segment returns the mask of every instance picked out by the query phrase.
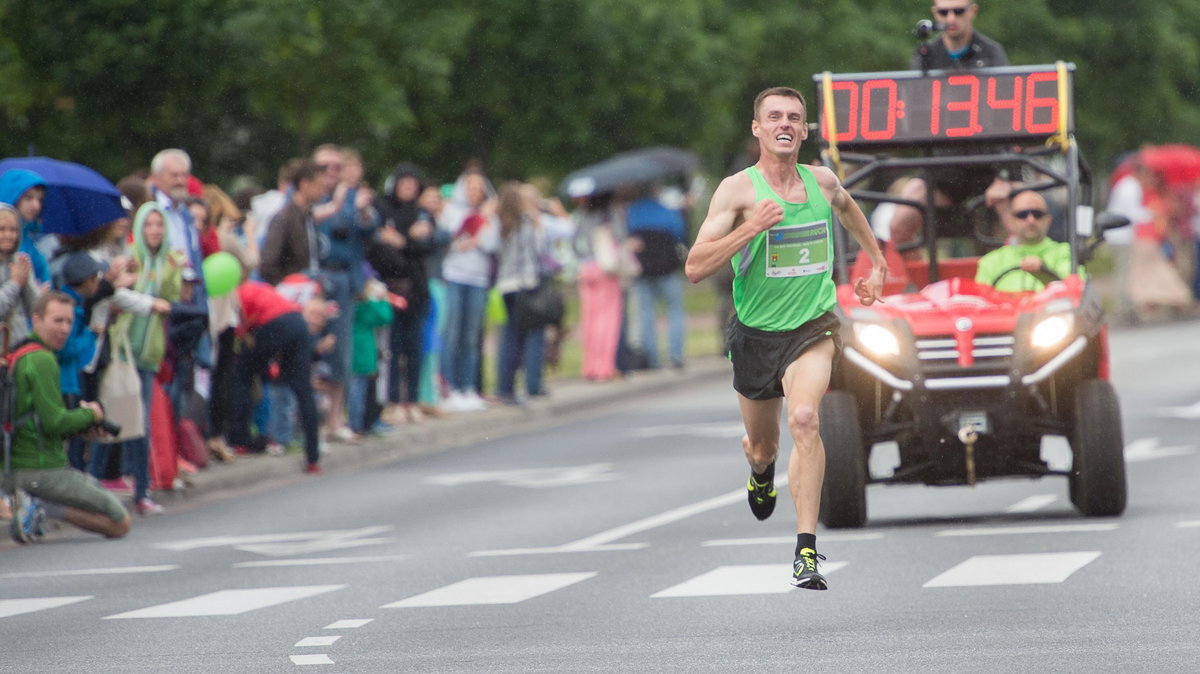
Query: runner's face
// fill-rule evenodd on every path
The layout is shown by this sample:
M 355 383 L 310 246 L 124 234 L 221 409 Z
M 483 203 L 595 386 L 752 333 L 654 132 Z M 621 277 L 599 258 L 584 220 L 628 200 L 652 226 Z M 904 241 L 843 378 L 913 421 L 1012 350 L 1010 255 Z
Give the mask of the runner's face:
M 935 21 L 944 24 L 945 33 L 952 38 L 957 38 L 971 34 L 973 25 L 973 20 L 978 10 L 976 3 L 961 0 L 935 0 L 931 10 Z
M 799 150 L 802 142 L 807 136 L 807 125 L 805 119 L 805 110 L 801 101 L 791 96 L 771 95 L 762 100 L 757 117 L 752 123 L 752 133 L 758 138 L 763 151 L 779 155 L 793 154 Z

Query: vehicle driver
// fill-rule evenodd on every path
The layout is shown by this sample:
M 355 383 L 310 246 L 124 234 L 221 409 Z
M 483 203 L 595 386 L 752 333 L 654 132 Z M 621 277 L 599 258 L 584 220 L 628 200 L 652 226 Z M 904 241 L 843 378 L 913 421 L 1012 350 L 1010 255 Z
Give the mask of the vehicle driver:
M 747 485 L 750 509 L 760 521 L 772 515 L 777 496 L 774 484 L 775 460 L 778 452 L 781 398 L 787 401 L 787 425 L 795 443 L 788 465 L 788 484 L 796 511 L 798 533 L 792 584 L 799 588 L 827 590 L 827 581 L 818 571 L 815 533 L 825 465 L 824 448 L 818 430 L 818 412 L 838 349 L 835 285 L 833 279 L 832 212 L 856 239 L 873 265 L 868 279 L 857 278 L 853 288 L 864 306 L 881 297 L 887 266 L 863 213 L 830 169 L 798 164 L 798 151 L 808 132 L 803 94 L 786 86 L 765 89 L 756 97 L 751 129 L 761 149 L 757 164 L 724 179 L 713 194 L 706 217 L 686 261 L 685 272 L 690 282 L 697 283 L 732 263 L 735 316 L 727 329 L 726 342 L 746 434 L 741 442 L 752 472 Z
M 1012 197 L 1009 211 L 1003 219 L 1010 238 L 1010 243 L 986 254 L 979 261 L 975 280 L 1007 292 L 1034 291 L 1042 289 L 1049 282 L 1067 277 L 1072 273 L 1070 243 L 1057 242 L 1047 236 L 1052 220 L 1045 198 L 1036 191 L 1025 189 L 1016 191 Z M 1083 276 L 1084 272 L 1081 267 L 1078 272 Z
M 979 10 L 979 4 L 965 0 L 933 0 L 931 11 L 935 21 L 941 28 L 941 34 L 918 46 L 912 56 L 910 65 L 913 70 L 964 70 L 986 67 L 1007 66 L 1009 62 L 1003 46 L 974 30 L 973 24 Z M 1007 182 L 997 176 L 995 169 L 987 166 L 959 166 L 931 171 L 934 184 L 933 205 L 943 210 L 982 193 L 987 207 L 996 209 L 1002 219 L 1008 190 Z M 897 203 L 890 227 L 890 240 L 897 244 L 913 241 L 922 229 L 924 221 L 923 210 Z M 917 176 L 905 184 L 900 197 L 924 204 L 928 198 L 927 183 Z

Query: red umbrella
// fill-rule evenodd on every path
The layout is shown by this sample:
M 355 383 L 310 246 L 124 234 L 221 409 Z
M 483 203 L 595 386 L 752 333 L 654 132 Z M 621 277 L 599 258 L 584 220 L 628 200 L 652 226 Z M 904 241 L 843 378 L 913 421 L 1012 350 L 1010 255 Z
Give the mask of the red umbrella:
M 1200 148 L 1190 145 L 1177 143 L 1151 146 L 1140 151 L 1138 156 L 1141 163 L 1161 176 L 1169 187 L 1188 187 L 1200 184 Z

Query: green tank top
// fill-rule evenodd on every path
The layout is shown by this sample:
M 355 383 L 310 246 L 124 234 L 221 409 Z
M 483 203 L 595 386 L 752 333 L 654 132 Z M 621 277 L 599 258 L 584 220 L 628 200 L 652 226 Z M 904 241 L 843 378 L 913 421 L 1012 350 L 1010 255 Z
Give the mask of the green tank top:
M 780 204 L 785 213 L 782 221 L 756 236 L 731 259 L 735 274 L 732 290 L 734 305 L 739 321 L 752 328 L 775 332 L 792 330 L 832 309 L 836 304 L 836 288 L 832 278 L 833 248 L 831 234 L 831 209 L 809 167 L 797 164 L 797 172 L 803 181 L 808 199 L 803 204 L 784 201 L 769 185 L 753 165 L 745 170 L 755 187 L 755 202 L 769 198 Z

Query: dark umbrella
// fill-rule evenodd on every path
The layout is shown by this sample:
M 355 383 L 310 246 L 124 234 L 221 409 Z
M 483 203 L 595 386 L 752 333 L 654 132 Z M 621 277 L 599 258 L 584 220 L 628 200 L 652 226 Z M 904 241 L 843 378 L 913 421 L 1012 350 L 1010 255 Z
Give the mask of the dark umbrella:
M 43 157 L 25 157 L 0 160 L 0 174 L 13 169 L 25 169 L 35 172 L 43 178 L 47 188 L 41 218 L 43 232 L 76 235 L 83 234 L 105 224 L 127 216 L 127 211 L 121 206 L 121 195 L 113 184 L 91 168 L 79 164 Z
M 623 185 L 643 185 L 667 178 L 687 174 L 700 163 L 694 154 L 677 148 L 659 146 L 623 152 L 605 160 L 574 171 L 565 178 L 560 186 L 560 193 L 571 198 L 588 197 L 610 192 Z

